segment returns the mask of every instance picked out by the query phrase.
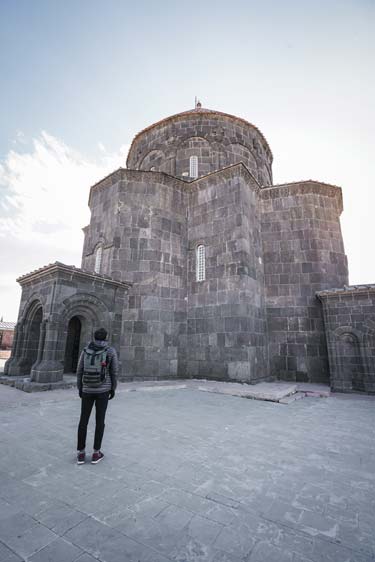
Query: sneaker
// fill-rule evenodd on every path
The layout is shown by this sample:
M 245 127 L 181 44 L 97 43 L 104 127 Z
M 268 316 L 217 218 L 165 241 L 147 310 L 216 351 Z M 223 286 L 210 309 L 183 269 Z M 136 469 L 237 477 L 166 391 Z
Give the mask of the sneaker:
M 77 452 L 77 464 L 84 464 L 85 462 L 85 452 L 79 452 L 81 451 Z
M 94 452 L 92 456 L 91 464 L 96 464 L 102 460 L 104 456 L 104 454 L 100 451 L 96 452 Z

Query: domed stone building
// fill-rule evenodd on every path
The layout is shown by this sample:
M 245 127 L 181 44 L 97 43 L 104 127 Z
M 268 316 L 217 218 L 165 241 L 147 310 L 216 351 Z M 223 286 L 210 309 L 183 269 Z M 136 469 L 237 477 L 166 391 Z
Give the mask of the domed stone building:
M 93 186 L 89 194 L 90 224 L 86 226 L 81 269 L 57 262 L 19 278 L 23 293 L 12 356 L 5 368 L 8 375 L 29 374 L 34 382 L 60 381 L 64 372 L 74 372 L 80 350 L 100 324 L 107 327 L 120 356 L 123 380 L 199 377 L 249 382 L 276 379 L 331 383 L 333 389 L 374 391 L 375 286 L 348 287 L 348 272 L 340 226 L 342 195 L 340 187 L 310 180 L 278 185 L 272 183 L 272 152 L 263 134 L 253 125 L 241 118 L 204 108 L 198 103 L 195 109 L 165 118 L 138 133 L 131 144 L 126 168 L 120 168 Z

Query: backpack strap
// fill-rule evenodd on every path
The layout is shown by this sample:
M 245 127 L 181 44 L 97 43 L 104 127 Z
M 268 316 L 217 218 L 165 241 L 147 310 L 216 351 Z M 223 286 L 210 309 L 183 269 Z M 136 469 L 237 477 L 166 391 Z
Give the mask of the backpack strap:
M 101 352 L 101 375 L 103 380 L 105 379 L 106 373 L 108 367 L 107 362 L 107 351 L 108 347 L 105 347 Z
M 94 365 L 95 358 L 96 352 L 90 348 L 85 346 L 84 351 L 87 357 L 90 358 L 90 364 L 93 365 Z

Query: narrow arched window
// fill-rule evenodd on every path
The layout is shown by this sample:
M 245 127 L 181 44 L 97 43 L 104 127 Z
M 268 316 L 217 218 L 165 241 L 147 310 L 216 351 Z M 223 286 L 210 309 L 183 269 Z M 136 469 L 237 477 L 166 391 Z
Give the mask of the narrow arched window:
M 194 178 L 198 178 L 198 157 L 196 156 L 191 156 L 190 159 L 190 169 L 189 173 L 190 177 Z
M 197 248 L 196 253 L 196 280 L 199 281 L 204 281 L 205 279 L 205 246 L 200 244 Z
M 102 261 L 102 257 L 103 249 L 102 245 L 98 245 L 100 246 L 97 246 L 95 254 L 95 264 L 94 269 L 95 273 L 100 273 L 101 265 Z

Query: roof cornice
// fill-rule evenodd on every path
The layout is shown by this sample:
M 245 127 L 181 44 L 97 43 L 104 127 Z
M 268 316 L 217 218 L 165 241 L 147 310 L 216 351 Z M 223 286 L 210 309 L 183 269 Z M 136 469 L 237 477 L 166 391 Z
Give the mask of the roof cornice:
M 56 276 L 59 274 L 69 275 L 71 278 L 76 277 L 80 277 L 95 282 L 104 283 L 124 288 L 124 289 L 129 288 L 133 285 L 128 282 L 117 281 L 108 276 L 95 273 L 83 270 L 74 266 L 66 265 L 60 262 L 56 262 L 33 271 L 18 278 L 17 277 L 17 282 L 22 286 L 38 281 L 46 277 Z
M 125 179 L 137 181 L 142 181 L 142 176 L 146 175 L 149 179 L 149 181 L 156 180 L 162 183 L 168 184 L 188 191 L 198 184 L 203 180 L 216 175 L 224 175 L 228 173 L 227 171 L 237 168 L 240 169 L 252 178 L 260 188 L 261 187 L 251 172 L 242 161 L 209 173 L 193 180 L 188 180 L 170 175 L 164 172 L 156 171 L 139 170 L 120 168 L 105 177 L 90 187 L 89 204 L 90 205 L 92 193 L 93 190 L 108 185 L 112 185 L 117 181 L 123 180 Z
M 361 294 L 369 292 L 375 294 L 375 284 L 362 284 L 360 285 L 345 286 L 342 288 L 336 288 L 324 290 L 320 291 L 316 293 L 317 298 L 320 300 L 331 298 L 336 298 Z
M 319 185 L 341 189 L 341 187 L 334 184 L 331 184 L 323 182 L 317 180 L 307 179 L 308 180 L 303 180 L 291 182 L 289 182 L 281 184 L 274 184 L 271 186 L 266 186 L 269 187 L 273 188 L 280 187 L 285 187 L 302 184 L 310 184 Z
M 251 178 L 252 181 L 254 181 L 258 189 L 263 189 L 258 182 L 250 170 L 246 166 L 243 162 L 239 162 L 225 167 L 215 171 L 209 173 L 194 180 L 187 182 L 191 187 L 193 189 L 198 188 L 201 183 L 205 182 L 211 178 L 217 176 L 224 176 L 231 175 L 237 169 L 241 175 L 243 174 Z
M 325 196 L 325 197 L 336 198 L 338 201 L 340 215 L 343 210 L 343 206 L 342 189 L 338 186 L 313 180 L 303 180 L 305 181 L 292 182 L 284 184 L 278 184 L 270 186 L 266 186 L 262 187 L 261 192 L 264 199 L 275 197 L 285 197 L 289 194 L 294 195 L 299 194 L 304 195 L 309 193 L 313 193 Z

